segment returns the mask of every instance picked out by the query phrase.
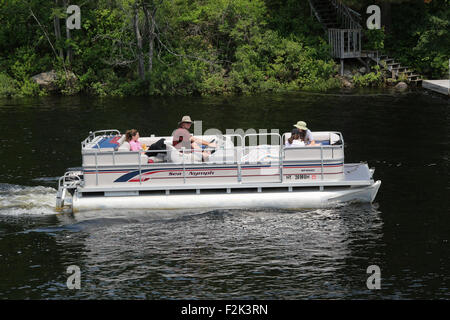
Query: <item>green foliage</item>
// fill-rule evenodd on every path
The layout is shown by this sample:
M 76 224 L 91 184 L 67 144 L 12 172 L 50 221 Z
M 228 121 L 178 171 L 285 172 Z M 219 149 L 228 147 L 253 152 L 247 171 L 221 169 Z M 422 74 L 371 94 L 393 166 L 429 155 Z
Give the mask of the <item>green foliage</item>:
M 14 80 L 6 74 L 0 73 L 0 97 L 13 97 L 17 95 L 17 91 Z
M 385 35 L 385 31 L 383 27 L 382 29 L 364 30 L 364 49 L 369 50 L 383 50 L 384 48 Z
M 35 96 L 40 95 L 38 96 L 46 95 L 46 92 L 40 89 L 38 84 L 31 80 L 28 79 L 24 81 L 23 82 L 20 87 L 20 91 L 19 96 Z
M 392 29 L 390 33 L 386 35 L 385 46 L 388 50 L 388 52 L 404 65 L 410 66 L 418 72 L 426 77 L 435 79 L 446 78 L 448 73 L 448 60 L 450 56 L 450 0 L 434 0 L 427 4 L 422 1 L 414 1 L 397 4 L 392 4 Z
M 251 93 L 267 91 L 272 91 L 277 92 L 281 91 L 306 89 L 307 90 L 324 90 L 331 86 L 332 88 L 334 83 L 329 81 L 334 73 L 334 62 L 330 60 L 326 61 L 318 59 L 316 50 L 305 46 L 294 38 L 289 39 L 283 38 L 276 32 L 269 30 L 261 35 L 255 36 L 249 44 L 241 46 L 237 49 L 236 56 L 237 60 L 230 74 L 231 82 L 236 91 L 241 91 L 244 93 Z
M 159 95 L 198 95 L 251 94 L 263 92 L 281 92 L 295 90 L 326 90 L 339 87 L 336 65 L 332 58 L 323 29 L 310 12 L 308 1 L 288 0 L 184 0 L 162 1 L 138 0 L 93 0 L 80 3 L 82 14 L 81 30 L 71 30 L 68 40 L 65 28 L 66 13 L 62 5 L 56 6 L 55 1 L 39 0 L 9 0 L 0 4 L 0 70 L 1 96 L 12 96 L 45 94 L 31 79 L 32 75 L 52 70 L 57 70 L 59 92 L 66 95 L 85 93 L 100 96 Z M 387 50 L 402 62 L 431 77 L 439 77 L 446 74 L 450 48 L 449 29 L 449 0 L 433 0 L 430 4 L 414 1 L 392 0 L 383 4 L 391 4 L 393 26 L 388 32 L 378 30 L 366 31 L 362 49 Z M 156 12 L 156 34 L 153 44 L 152 69 L 149 62 L 150 39 L 143 4 Z M 138 73 L 138 51 L 133 21 L 135 17 L 134 6 L 137 10 L 138 24 L 143 41 L 142 51 L 145 76 L 142 80 Z M 355 83 L 359 86 L 380 84 L 381 72 L 376 71 L 355 78 Z M 360 12 L 372 2 L 368 0 L 347 0 Z M 61 39 L 55 39 L 54 16 L 60 19 Z M 74 55 L 71 61 L 66 57 L 69 47 Z M 67 79 L 66 74 L 76 74 Z M 39 21 L 34 20 L 31 10 Z
M 446 76 L 448 72 L 450 55 L 450 10 L 444 10 L 439 12 L 435 15 L 431 15 L 427 17 L 425 27 L 420 28 L 417 32 L 418 40 L 416 45 L 413 49 L 414 56 L 420 57 L 418 60 L 416 65 L 421 72 L 428 74 L 433 78 L 438 78 Z
M 383 74 L 380 70 L 380 66 L 374 66 L 374 71 L 367 73 L 363 75 L 358 74 L 354 76 L 353 77 L 353 82 L 356 87 L 357 87 L 380 86 L 384 81 Z
M 0 97 L 17 97 L 45 95 L 45 91 L 41 90 L 37 84 L 33 81 L 29 79 L 24 80 L 20 82 L 17 81 L 5 74 L 0 73 Z
M 27 80 L 31 76 L 40 72 L 41 65 L 46 64 L 45 57 L 42 59 L 38 56 L 35 50 L 31 47 L 20 47 L 15 50 L 14 55 L 15 60 L 11 61 L 10 70 L 14 78 L 21 83 Z
M 31 47 L 20 47 L 15 50 L 14 55 L 15 59 L 9 59 L 9 70 L 13 77 L 17 90 L 13 92 L 15 96 L 27 96 L 44 95 L 45 93 L 31 78 L 31 76 L 39 72 L 40 66 L 48 63 L 48 59 L 44 56 L 41 59 Z

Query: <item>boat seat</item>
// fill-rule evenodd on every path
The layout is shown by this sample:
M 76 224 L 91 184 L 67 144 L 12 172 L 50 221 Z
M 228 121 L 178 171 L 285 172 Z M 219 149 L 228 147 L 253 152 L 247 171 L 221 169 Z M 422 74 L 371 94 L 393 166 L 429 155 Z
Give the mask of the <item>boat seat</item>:
M 336 134 L 332 132 L 311 132 L 316 143 L 316 144 L 325 145 L 331 145 L 338 144 L 340 140 L 340 137 Z M 291 137 L 291 133 L 289 132 L 285 134 L 285 140 L 284 142 Z
M 141 162 L 142 164 L 146 164 L 166 162 L 166 160 L 167 156 L 160 153 L 156 156 L 150 156 L 150 157 L 145 154 L 141 154 Z M 121 151 L 130 151 L 130 146 L 129 142 L 125 141 L 125 135 L 118 141 L 121 143 L 118 149 L 116 150 Z M 150 145 L 155 142 L 155 139 L 160 139 L 158 138 L 144 138 L 139 140 L 142 144 Z
M 152 157 L 148 157 L 148 162 L 151 163 L 158 163 L 165 162 L 165 158 L 164 157 L 156 156 L 150 156 Z
M 124 133 L 118 141 L 119 146 L 125 141 L 126 137 L 126 136 Z
M 184 155 L 170 143 L 166 142 L 167 152 L 167 156 L 168 162 L 175 163 L 201 163 L 202 161 L 202 153 L 200 152 L 196 152 L 185 154 Z
M 118 149 L 120 151 L 130 151 L 130 147 L 131 149 L 129 142 L 127 141 L 123 141 L 123 142 Z

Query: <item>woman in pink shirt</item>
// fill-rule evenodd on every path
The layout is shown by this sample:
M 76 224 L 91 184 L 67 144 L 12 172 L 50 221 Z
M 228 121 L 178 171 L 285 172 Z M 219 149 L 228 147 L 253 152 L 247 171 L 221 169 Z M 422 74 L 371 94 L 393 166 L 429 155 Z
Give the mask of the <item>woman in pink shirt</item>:
M 138 131 L 134 129 L 130 129 L 132 130 L 127 130 L 126 135 L 126 141 L 128 141 L 130 145 L 130 151 L 140 151 L 143 149 L 140 142 L 138 140 L 140 136 Z

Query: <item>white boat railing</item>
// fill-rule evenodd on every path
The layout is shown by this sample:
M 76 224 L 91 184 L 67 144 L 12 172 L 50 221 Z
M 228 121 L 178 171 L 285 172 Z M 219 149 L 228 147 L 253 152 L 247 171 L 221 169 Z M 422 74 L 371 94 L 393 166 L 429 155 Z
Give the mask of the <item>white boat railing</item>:
M 311 149 L 315 150 L 320 149 L 320 172 L 321 180 L 324 180 L 324 150 L 332 149 L 332 157 L 334 160 L 334 149 L 342 149 L 342 157 L 338 158 L 343 161 L 344 153 L 344 144 L 341 132 L 330 132 L 338 135 L 342 143 L 338 145 L 327 145 L 309 146 L 293 147 L 285 148 L 284 143 L 289 132 L 282 135 L 275 133 L 261 133 L 247 134 L 243 136 L 238 134 L 224 135 L 225 139 L 229 139 L 236 138 L 239 142 L 239 146 L 234 146 L 231 148 L 220 147 L 216 148 L 206 148 L 201 150 L 201 152 L 205 151 L 220 150 L 224 151 L 223 158 L 227 156 L 226 151 L 233 150 L 233 161 L 228 164 L 236 165 L 237 169 L 237 179 L 238 183 L 242 183 L 242 165 L 249 164 L 249 160 L 243 160 L 243 155 L 246 155 L 254 146 L 246 145 L 247 139 L 266 137 L 276 137 L 275 141 L 271 138 L 271 143 L 276 142 L 278 144 L 269 144 L 272 146 L 279 146 L 278 158 L 276 162 L 278 168 L 279 182 L 283 182 L 283 170 L 287 149 L 292 150 L 307 150 Z M 173 163 L 159 162 L 150 164 L 142 163 L 141 155 L 149 151 L 132 151 L 110 150 L 101 151 L 101 148 L 92 148 L 84 152 L 85 155 L 94 154 L 95 158 L 96 185 L 100 184 L 98 174 L 100 166 L 111 166 L 109 165 L 100 165 L 98 158 L 99 154 L 104 155 L 112 154 L 112 162 L 115 166 L 118 162 L 115 156 L 126 154 L 134 154 L 138 157 L 137 162 L 139 173 L 139 184 L 142 184 L 142 171 L 143 167 L 158 165 L 166 166 L 169 165 L 173 166 Z M 186 169 L 186 165 L 202 165 L 206 168 L 213 163 L 192 161 L 186 162 L 186 156 L 189 155 L 195 157 L 193 150 L 187 150 L 183 147 L 179 151 L 182 157 L 181 165 L 182 169 L 183 184 L 187 184 Z M 101 135 L 105 136 L 120 135 L 119 130 L 101 130 L 90 134 L 82 143 L 83 148 L 97 137 Z M 167 156 L 171 151 L 167 149 L 149 150 L 155 153 L 165 153 Z M 227 162 L 224 158 L 223 163 Z
M 282 165 L 283 167 L 282 150 L 282 136 L 278 133 L 253 133 L 251 134 L 246 134 L 244 137 L 244 152 L 245 154 L 248 149 L 250 152 L 250 146 L 245 146 L 246 138 L 257 137 L 255 138 L 262 137 L 267 137 L 265 138 L 272 137 L 276 137 L 279 146 L 278 161 L 278 169 L 281 183 L 283 180 L 283 172 Z M 273 141 L 273 139 L 271 139 L 271 144 Z M 267 139 L 264 140 L 267 142 Z
M 72 172 L 71 171 L 67 171 L 63 176 L 59 178 L 58 183 L 58 187 L 74 188 L 82 182 L 80 177 Z
M 89 136 L 84 140 L 81 143 L 81 145 L 82 149 L 86 148 L 88 144 L 92 143 L 93 140 L 97 137 L 101 136 L 105 137 L 109 137 L 119 135 L 121 135 L 120 131 L 116 129 L 108 129 L 106 130 L 100 130 L 93 132 L 89 132 Z M 100 148 L 98 141 L 96 144 L 97 148 Z
M 238 146 L 233 148 L 234 154 L 234 159 L 238 161 L 236 161 L 237 173 L 237 182 L 240 183 L 242 182 L 242 171 L 240 158 L 242 157 L 243 151 L 244 142 L 242 136 L 238 134 L 231 134 L 229 135 L 225 135 L 225 141 L 228 137 L 232 141 L 233 138 L 236 138 L 239 142 Z M 224 157 L 226 154 L 227 148 L 222 149 L 226 152 L 224 152 Z
M 78 187 L 80 185 L 82 185 L 82 181 L 80 176 L 72 171 L 67 171 L 63 176 L 59 178 L 58 183 L 58 189 L 56 197 L 56 207 L 58 210 L 63 208 L 68 189 L 74 189 Z
M 329 140 L 331 144 L 331 135 L 332 133 L 338 135 L 340 140 L 341 144 L 337 145 L 324 145 L 320 144 L 319 146 L 307 146 L 290 147 L 286 148 L 284 144 L 287 135 L 290 135 L 290 133 L 285 133 L 282 135 L 282 139 L 281 141 L 283 145 L 280 149 L 282 149 L 283 156 L 282 156 L 281 160 L 282 162 L 285 157 L 285 151 L 286 149 L 295 150 L 302 150 L 315 149 L 320 148 L 320 156 L 321 170 L 320 172 L 321 180 L 324 180 L 324 160 L 323 153 L 324 149 L 332 149 L 332 153 L 335 149 L 342 149 L 342 160 L 344 163 L 344 142 L 343 138 L 342 133 L 338 132 L 329 132 Z M 332 154 L 332 158 L 334 158 L 334 154 L 333 152 Z

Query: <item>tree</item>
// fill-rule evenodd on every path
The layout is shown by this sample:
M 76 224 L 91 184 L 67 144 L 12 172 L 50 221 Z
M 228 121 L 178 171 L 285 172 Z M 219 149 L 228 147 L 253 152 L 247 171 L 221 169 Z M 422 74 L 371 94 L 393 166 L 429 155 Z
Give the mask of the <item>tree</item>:
M 145 80 L 144 67 L 143 46 L 143 42 L 139 25 L 139 5 L 138 1 L 136 1 L 133 6 L 133 24 L 137 47 L 138 72 L 140 80 Z
M 392 25 L 392 5 L 394 4 L 409 3 L 418 2 L 414 0 L 375 0 L 375 4 L 379 5 L 381 10 L 381 20 L 382 24 L 385 28 L 385 32 L 390 32 Z M 361 14 L 365 15 L 365 9 L 370 5 L 374 4 L 374 1 L 362 0 L 363 1 L 357 0 L 341 0 L 346 4 L 360 11 Z
M 61 43 L 61 36 L 60 19 L 59 4 L 59 0 L 55 0 L 55 7 L 56 7 L 53 12 L 54 18 L 53 22 L 54 24 L 54 29 L 56 42 L 56 46 L 58 46 L 59 56 L 62 60 L 64 57 L 63 49 L 60 43 Z

